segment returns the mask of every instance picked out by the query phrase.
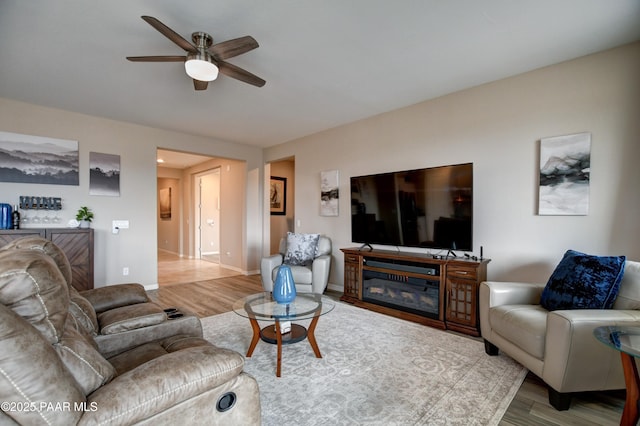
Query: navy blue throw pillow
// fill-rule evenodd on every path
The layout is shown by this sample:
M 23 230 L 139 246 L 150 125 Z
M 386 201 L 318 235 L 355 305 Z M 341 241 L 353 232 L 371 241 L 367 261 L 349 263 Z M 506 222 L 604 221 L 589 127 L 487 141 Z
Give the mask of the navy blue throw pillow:
M 568 250 L 552 274 L 542 293 L 540 304 L 548 311 L 566 309 L 610 309 L 613 305 L 618 293 L 624 270 L 626 256 L 611 256 L 605 257 L 589 255 L 572 250 Z

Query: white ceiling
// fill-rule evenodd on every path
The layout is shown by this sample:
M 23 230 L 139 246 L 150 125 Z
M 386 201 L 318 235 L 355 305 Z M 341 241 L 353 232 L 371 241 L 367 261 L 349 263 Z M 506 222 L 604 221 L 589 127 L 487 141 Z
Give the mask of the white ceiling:
M 635 41 L 640 39 L 640 0 L 267 0 L 136 0 L 87 1 L 83 0 L 0 0 L 0 97 L 151 126 L 247 144 L 266 147 L 473 86 Z M 154 16 L 188 40 L 193 31 L 206 31 L 218 42 L 250 34 L 261 44 L 259 48 L 228 61 L 267 80 L 261 89 L 221 75 L 206 91 L 196 92 L 181 63 L 132 63 L 125 56 L 181 54 L 185 53 L 139 17 L 143 15 Z
M 187 168 L 206 161 L 214 159 L 214 157 L 169 150 L 159 149 L 157 151 L 157 165 L 161 167 L 169 168 L 182 169 Z

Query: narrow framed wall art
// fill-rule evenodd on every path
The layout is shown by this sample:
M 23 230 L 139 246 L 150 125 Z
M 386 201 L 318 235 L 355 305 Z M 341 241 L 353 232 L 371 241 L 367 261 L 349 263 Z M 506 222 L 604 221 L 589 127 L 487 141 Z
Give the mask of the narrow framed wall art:
M 339 216 L 339 187 L 338 170 L 332 170 L 330 171 L 325 171 L 321 172 L 321 189 L 320 212 L 321 216 Z
M 591 141 L 591 134 L 587 132 L 575 134 L 540 139 L 539 198 L 538 215 L 587 215 L 589 210 Z

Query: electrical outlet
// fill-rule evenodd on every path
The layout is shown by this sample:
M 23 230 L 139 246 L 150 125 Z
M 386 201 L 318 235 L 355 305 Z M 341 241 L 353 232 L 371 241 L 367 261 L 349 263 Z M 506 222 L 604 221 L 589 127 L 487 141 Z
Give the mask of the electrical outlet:
M 128 276 L 129 274 L 129 269 L 128 267 L 124 267 L 122 271 L 123 276 Z

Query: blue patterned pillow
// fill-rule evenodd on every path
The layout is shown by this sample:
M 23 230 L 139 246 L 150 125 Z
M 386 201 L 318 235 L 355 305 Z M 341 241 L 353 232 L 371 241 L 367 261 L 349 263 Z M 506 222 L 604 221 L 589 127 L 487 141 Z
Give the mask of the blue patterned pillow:
M 546 310 L 577 309 L 610 309 L 616 299 L 624 272 L 626 256 L 616 256 L 602 257 L 590 255 L 571 250 L 568 250 L 552 274 L 542 293 L 540 303 Z
M 314 258 L 319 238 L 319 234 L 300 234 L 289 232 L 287 234 L 287 247 L 283 262 L 283 263 L 294 266 L 301 265 L 306 266 L 311 264 Z

